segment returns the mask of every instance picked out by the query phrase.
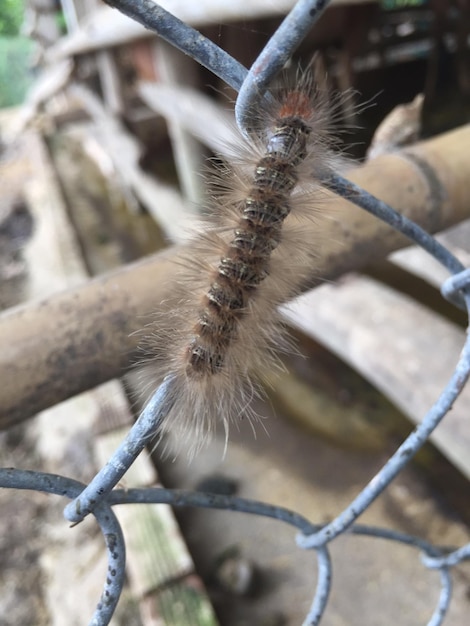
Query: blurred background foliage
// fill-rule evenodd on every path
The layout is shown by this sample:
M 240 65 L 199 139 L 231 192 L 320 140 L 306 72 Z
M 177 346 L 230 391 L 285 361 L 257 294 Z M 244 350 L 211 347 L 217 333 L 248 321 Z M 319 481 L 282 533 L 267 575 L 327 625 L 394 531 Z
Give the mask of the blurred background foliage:
M 19 34 L 23 18 L 24 8 L 24 0 L 3 0 L 0 4 L 0 35 L 12 37 L 20 35 Z
M 14 106 L 22 102 L 29 86 L 33 80 L 33 76 L 29 66 L 35 44 L 20 34 L 24 11 L 24 0 L 0 0 L 0 108 Z

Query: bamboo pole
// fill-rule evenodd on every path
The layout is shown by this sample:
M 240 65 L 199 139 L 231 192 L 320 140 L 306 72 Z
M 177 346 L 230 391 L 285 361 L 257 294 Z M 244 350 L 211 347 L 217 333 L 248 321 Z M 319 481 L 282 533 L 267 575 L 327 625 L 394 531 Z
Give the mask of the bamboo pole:
M 157 310 L 160 302 L 171 297 L 172 282 L 179 268 L 172 261 L 179 248 L 174 248 L 93 280 L 87 284 L 36 303 L 30 303 L 5 312 L 0 318 L 0 429 L 16 423 L 52 405 L 115 377 L 121 376 L 137 357 L 138 330 L 145 325 L 149 313 Z M 470 126 L 466 126 L 415 146 L 405 152 L 382 156 L 351 172 L 349 178 L 396 208 L 431 232 L 436 232 L 470 217 L 470 161 L 467 154 L 470 141 Z M 325 280 L 333 280 L 346 271 L 351 271 L 406 245 L 406 239 L 386 225 L 343 199 L 327 198 L 320 209 L 333 217 L 323 225 L 317 266 L 312 269 L 311 286 Z M 312 243 L 317 247 L 319 235 L 312 222 Z

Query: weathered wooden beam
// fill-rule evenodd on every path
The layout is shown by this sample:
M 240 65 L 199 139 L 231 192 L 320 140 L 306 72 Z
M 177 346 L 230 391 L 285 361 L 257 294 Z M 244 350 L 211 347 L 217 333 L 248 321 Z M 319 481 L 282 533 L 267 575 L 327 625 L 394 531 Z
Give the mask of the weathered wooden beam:
M 106 6 L 101 6 L 81 20 L 80 27 L 71 34 L 61 39 L 47 54 L 48 59 L 53 60 L 129 43 L 144 38 L 155 36 L 155 33 L 145 28 L 118 11 Z M 196 2 L 188 2 L 184 0 L 162 0 L 160 5 L 184 22 L 195 27 L 201 27 L 213 24 L 224 24 L 235 21 L 257 19 L 286 15 L 295 4 L 295 0 L 276 0 L 276 2 L 266 2 L 266 0 L 239 0 L 235 2 L 220 2 L 220 0 L 207 0 Z M 356 4 L 369 2 L 372 0 L 332 0 L 332 5 Z

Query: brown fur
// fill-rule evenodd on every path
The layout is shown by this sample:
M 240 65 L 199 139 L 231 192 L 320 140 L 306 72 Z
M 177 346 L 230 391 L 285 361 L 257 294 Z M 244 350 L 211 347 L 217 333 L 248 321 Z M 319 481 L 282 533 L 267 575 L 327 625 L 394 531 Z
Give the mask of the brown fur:
M 310 238 L 311 228 L 303 228 L 306 220 L 320 220 L 322 191 L 312 179 L 312 171 L 326 171 L 336 160 L 330 148 L 332 142 L 329 131 L 332 108 L 328 99 L 316 90 L 310 77 L 303 76 L 293 90 L 282 89 L 272 94 L 271 103 L 261 115 L 258 134 L 249 143 L 241 139 L 230 165 L 219 166 L 210 187 L 213 196 L 207 220 L 200 233 L 196 233 L 181 263 L 180 279 L 173 289 L 174 298 L 171 303 L 165 303 L 153 326 L 148 329 L 143 343 L 147 356 L 146 371 L 152 376 L 151 392 L 168 373 L 173 376 L 172 394 L 173 406 L 162 429 L 190 439 L 194 453 L 213 431 L 215 423 L 222 422 L 227 434 L 230 421 L 250 412 L 251 399 L 259 392 L 253 377 L 270 366 L 278 367 L 276 352 L 283 343 L 283 328 L 279 318 L 278 306 L 298 294 L 301 286 L 314 272 L 314 260 L 321 236 L 313 243 Z

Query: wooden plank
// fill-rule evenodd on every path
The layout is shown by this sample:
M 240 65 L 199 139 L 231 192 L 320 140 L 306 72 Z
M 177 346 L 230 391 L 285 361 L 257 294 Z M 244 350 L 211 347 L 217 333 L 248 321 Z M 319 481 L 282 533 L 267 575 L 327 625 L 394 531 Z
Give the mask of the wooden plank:
M 138 92 L 149 108 L 184 127 L 191 134 L 216 153 L 230 155 L 229 147 L 237 144 L 240 140 L 240 134 L 236 127 L 233 113 L 211 99 L 190 87 L 155 83 L 147 81 L 140 81 L 137 86 Z
M 204 196 L 203 180 L 200 174 L 204 159 L 204 151 L 200 143 L 185 128 L 181 121 L 176 120 L 171 117 L 167 117 L 167 127 L 172 146 L 173 155 L 183 196 L 194 208 L 201 203 Z M 165 85 L 189 85 L 197 91 L 197 74 L 194 70 L 194 63 L 189 57 L 162 40 L 157 40 L 152 47 L 152 56 L 156 74 Z
M 218 622 L 212 608 L 205 600 L 205 593 L 200 584 L 199 580 L 194 577 L 188 577 L 183 581 L 164 589 L 157 595 L 153 594 L 143 600 L 143 614 L 146 626 L 161 626 L 165 624 L 173 626 L 217 626 Z
M 156 35 L 120 12 L 107 6 L 102 6 L 88 15 L 81 23 L 79 29 L 70 35 L 65 37 L 47 52 L 47 59 L 51 61 L 70 56 L 128 43 Z M 269 7 L 264 1 L 252 2 L 248 1 L 222 4 L 216 0 L 206 0 L 200 3 L 175 2 L 171 0 L 166 0 L 160 5 L 187 23 L 196 26 L 229 21 L 238 18 L 258 17 L 264 14 L 273 15 L 284 12 L 282 7 L 277 11 Z M 293 6 L 293 0 L 284 0 L 289 9 Z M 265 6 L 264 12 L 255 10 L 260 4 Z
M 374 384 L 387 396 L 415 423 L 419 423 L 443 389 L 454 369 L 465 340 L 464 330 L 397 292 L 365 277 L 349 275 L 339 285 L 327 285 L 305 294 L 283 309 L 285 320 L 323 344 L 355 368 Z M 451 411 L 431 437 L 435 445 L 470 479 L 470 423 L 468 419 L 470 412 L 470 387 L 467 386 Z
M 80 27 L 70 35 L 61 39 L 56 45 L 48 50 L 47 57 L 51 61 L 57 59 L 132 42 L 142 38 L 147 38 L 156 35 L 121 13 L 107 6 L 103 6 L 92 12 L 80 23 Z M 234 2 L 220 2 L 220 0 L 201 0 L 197 2 L 187 2 L 187 0 L 163 0 L 160 5 L 177 17 L 191 26 L 200 27 L 212 24 L 224 24 L 232 21 L 257 19 L 285 15 L 295 4 L 294 0 L 238 0 Z M 372 0 L 333 0 L 332 5 L 351 4 L 360 4 Z
M 95 138 L 102 146 L 110 157 L 117 172 L 124 185 L 135 194 L 162 228 L 165 234 L 173 241 L 183 240 L 182 227 L 189 212 L 179 192 L 169 185 L 164 184 L 142 170 L 139 165 L 139 159 L 141 152 L 141 147 L 137 139 L 129 132 L 125 130 L 122 124 L 105 109 L 99 99 L 89 90 L 78 85 L 70 86 L 70 94 L 81 102 L 96 124 L 94 131 Z
M 62 290 L 82 284 L 87 280 L 86 268 L 80 255 L 79 244 L 73 231 L 65 207 L 57 178 L 49 160 L 45 146 L 36 134 L 32 133 L 28 135 L 29 153 L 34 174 L 25 186 L 25 194 L 32 213 L 35 224 L 32 238 L 24 253 L 29 269 L 28 289 L 24 299 L 44 298 Z
M 113 51 L 102 50 L 98 52 L 96 56 L 97 65 L 101 83 L 104 103 L 106 109 L 113 115 L 121 115 L 124 110 L 124 105 L 121 87 L 121 78 L 115 60 Z

